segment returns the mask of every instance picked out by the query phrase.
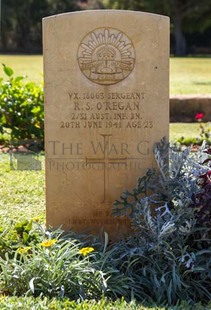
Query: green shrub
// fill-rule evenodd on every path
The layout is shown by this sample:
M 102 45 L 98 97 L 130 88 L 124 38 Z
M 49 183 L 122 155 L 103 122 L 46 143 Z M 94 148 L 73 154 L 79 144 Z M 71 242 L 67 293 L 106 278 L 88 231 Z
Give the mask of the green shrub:
M 35 218 L 31 220 L 26 220 L 19 222 L 15 223 L 11 221 L 5 219 L 1 215 L 0 219 L 3 224 L 0 228 L 0 257 L 5 259 L 7 253 L 9 258 L 13 258 L 17 250 L 21 248 L 26 248 L 30 246 L 35 245 L 42 241 L 42 238 L 44 229 L 40 223 L 40 218 Z
M 3 65 L 4 71 L 8 78 L 7 82 L 2 79 L 0 81 L 0 133 L 2 134 L 9 133 L 13 144 L 19 143 L 24 144 L 24 140 L 37 141 L 43 146 L 44 134 L 43 130 L 44 126 L 44 99 L 43 88 L 39 86 L 32 82 L 23 83 L 24 77 L 20 76 L 16 77 L 13 76 L 13 70 L 7 66 Z

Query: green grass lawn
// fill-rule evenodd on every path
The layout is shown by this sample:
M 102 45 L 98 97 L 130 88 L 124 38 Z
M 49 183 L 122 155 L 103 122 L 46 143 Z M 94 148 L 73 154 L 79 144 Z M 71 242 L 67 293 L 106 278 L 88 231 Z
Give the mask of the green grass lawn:
M 10 166 L 11 159 L 9 154 L 0 154 L 0 191 L 1 195 L 0 204 L 0 218 L 8 219 L 18 221 L 25 219 L 30 219 L 38 216 L 45 217 L 45 208 L 44 167 L 44 156 L 39 157 L 42 163 L 42 170 L 38 171 L 22 171 L 12 170 Z M 12 162 L 15 167 L 16 160 L 12 157 Z
M 170 141 L 173 142 L 182 137 L 187 138 L 195 138 L 199 136 L 201 131 L 200 130 L 200 124 L 198 123 L 171 123 L 170 126 Z
M 8 66 L 12 68 L 14 71 L 15 76 L 26 76 L 28 81 L 29 80 L 38 83 L 38 84 L 43 82 L 43 57 L 40 55 L 0 55 L 0 63 Z M 0 76 L 1 75 L 5 78 L 5 76 L 2 69 Z
M 170 59 L 170 94 L 211 94 L 211 58 L 200 58 L 196 57 L 176 58 L 174 57 Z
M 211 94 L 211 57 L 204 58 L 202 57 L 191 57 L 181 58 L 172 57 L 170 60 L 170 95 L 181 94 Z M 43 80 L 43 57 L 38 55 L 34 56 L 24 55 L 0 55 L 0 63 L 3 63 L 13 68 L 16 75 L 24 75 L 28 76 L 28 79 L 38 83 L 41 83 Z

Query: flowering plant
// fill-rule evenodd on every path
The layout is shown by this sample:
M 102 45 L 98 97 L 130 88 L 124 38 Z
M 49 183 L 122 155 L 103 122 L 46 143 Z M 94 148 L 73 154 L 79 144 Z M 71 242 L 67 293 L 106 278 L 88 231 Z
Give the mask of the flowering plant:
M 83 241 L 84 236 L 77 235 L 77 239 L 73 233 L 64 235 L 62 230 L 48 231 L 41 229 L 37 235 L 37 239 L 31 241 L 28 237 L 29 243 L 19 243 L 19 247 L 6 249 L 7 253 L 0 258 L 0 267 L 1 271 L 0 278 L 0 289 L 1 293 L 18 296 L 23 295 L 58 297 L 67 297 L 73 300 L 84 299 L 98 299 L 105 295 L 109 297 L 127 296 L 125 289 L 128 289 L 128 278 L 115 267 L 115 261 L 113 267 L 110 257 L 110 251 L 105 252 L 106 245 L 94 240 L 92 243 L 93 247 L 88 245 L 91 241 Z M 20 231 L 23 225 L 19 225 Z
M 46 240 L 40 243 L 40 246 L 46 247 L 50 247 L 56 243 L 57 241 L 57 239 L 48 239 L 50 240 Z
M 196 113 L 195 118 L 196 121 L 202 121 L 204 117 L 204 113 Z
M 90 253 L 94 251 L 94 248 L 92 247 L 83 247 L 83 248 L 79 250 L 79 253 L 83 255 L 84 256 L 86 256 Z
M 204 118 L 205 114 L 203 113 L 196 113 L 195 118 L 196 121 L 200 122 L 200 127 L 201 131 L 200 136 L 201 138 L 209 143 L 211 143 L 211 131 L 209 123 L 207 124 L 202 124 L 202 122 Z
M 204 122 L 204 120 L 205 114 L 202 112 L 198 112 L 195 116 L 195 121 L 199 123 L 200 123 L 200 129 L 199 136 L 193 137 L 185 137 L 183 136 L 176 140 L 182 145 L 195 145 L 197 149 L 200 144 L 201 146 L 204 140 L 209 146 L 211 143 L 211 123 L 209 122 Z

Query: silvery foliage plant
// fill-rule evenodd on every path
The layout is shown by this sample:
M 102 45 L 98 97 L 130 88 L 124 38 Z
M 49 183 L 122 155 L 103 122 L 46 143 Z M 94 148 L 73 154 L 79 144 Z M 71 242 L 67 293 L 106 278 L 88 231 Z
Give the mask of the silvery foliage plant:
M 211 299 L 211 241 L 209 237 L 210 227 L 199 225 L 195 209 L 191 207 L 193 194 L 198 192 L 199 188 L 198 181 L 199 176 L 207 172 L 209 167 L 203 164 L 206 160 L 205 145 L 197 152 L 192 152 L 190 148 L 180 150 L 175 146 L 170 146 L 164 139 L 154 147 L 154 154 L 158 169 L 148 171 L 144 177 L 138 179 L 137 186 L 131 191 L 124 191 L 119 200 L 115 201 L 113 211 L 115 216 L 129 216 L 133 230 L 131 236 L 125 240 L 120 242 L 116 248 L 115 258 L 119 261 L 125 274 L 129 274 L 131 281 L 131 289 L 133 296 L 141 300 L 152 300 L 158 302 L 167 302 L 172 305 L 182 299 L 189 300 L 190 302 L 205 301 Z

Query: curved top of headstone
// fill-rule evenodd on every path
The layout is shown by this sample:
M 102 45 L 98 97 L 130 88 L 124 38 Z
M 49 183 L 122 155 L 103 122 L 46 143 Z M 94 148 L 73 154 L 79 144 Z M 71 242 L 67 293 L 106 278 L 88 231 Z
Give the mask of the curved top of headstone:
M 43 18 L 44 20 L 46 19 L 53 18 L 57 17 L 57 18 L 61 17 L 66 17 L 69 15 L 85 15 L 92 14 L 90 15 L 101 14 L 123 14 L 127 15 L 131 14 L 136 15 L 144 15 L 150 17 L 150 15 L 153 19 L 153 17 L 157 17 L 166 18 L 168 21 L 170 18 L 168 16 L 164 15 L 157 14 L 148 12 L 137 11 L 129 10 L 109 9 L 105 9 L 101 10 L 91 10 L 77 11 L 61 13 L 49 16 Z

